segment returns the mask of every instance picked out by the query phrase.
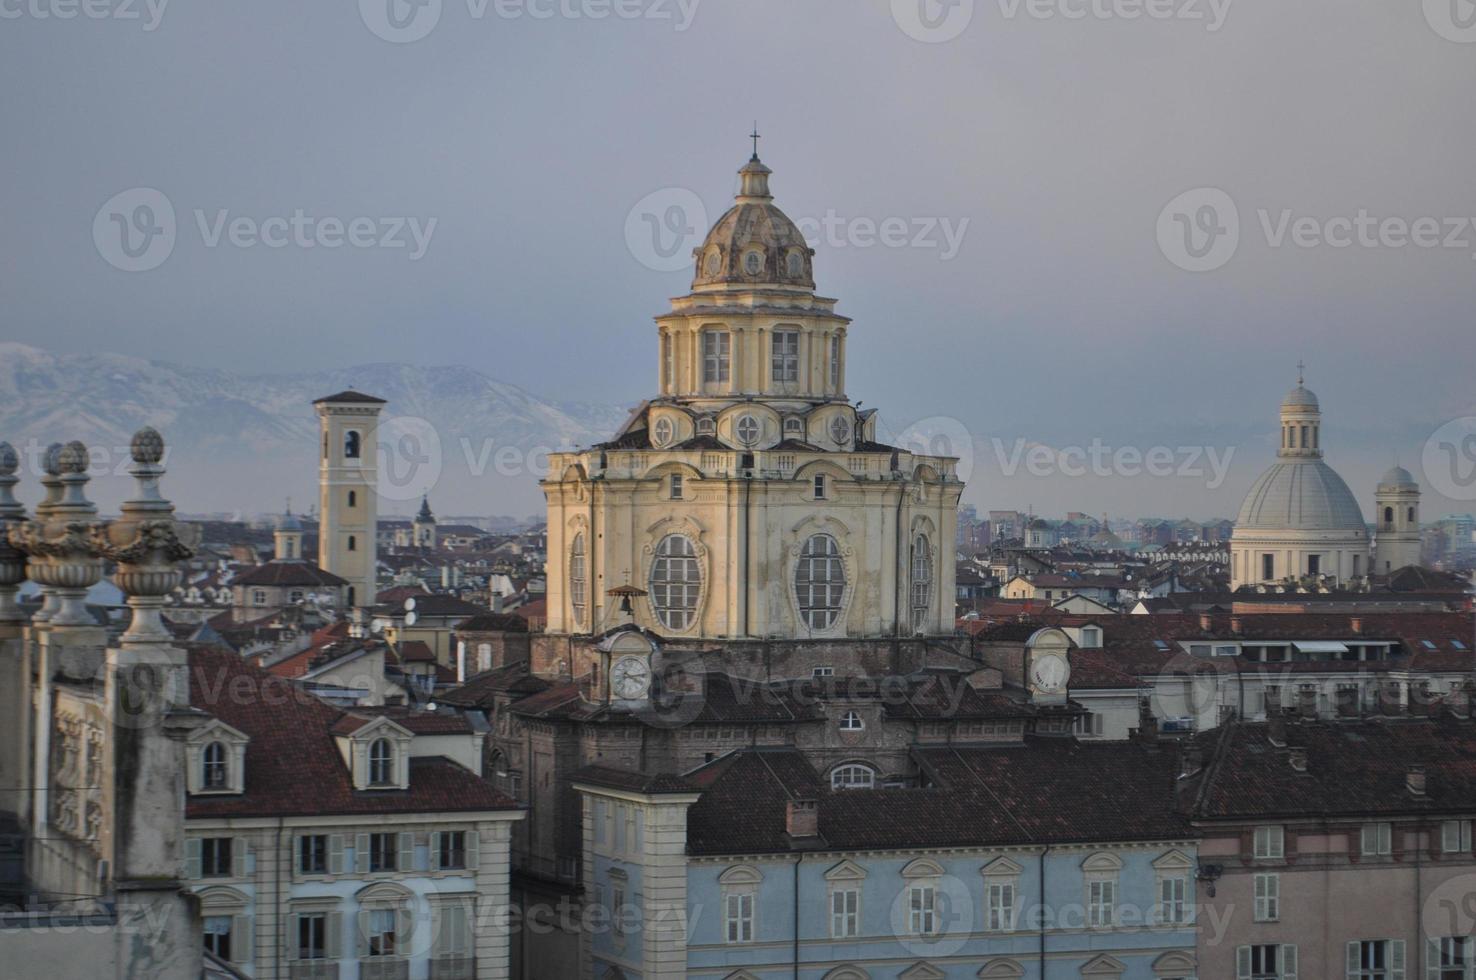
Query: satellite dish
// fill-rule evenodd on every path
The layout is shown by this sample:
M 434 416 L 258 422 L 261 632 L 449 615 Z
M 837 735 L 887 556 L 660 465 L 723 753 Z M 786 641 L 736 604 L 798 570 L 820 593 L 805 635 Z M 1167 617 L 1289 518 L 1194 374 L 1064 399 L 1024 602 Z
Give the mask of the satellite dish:
M 404 607 L 407 611 L 413 611 L 416 607 L 416 601 L 413 597 L 405 598 Z
M 406 628 L 412 626 L 417 622 L 417 615 L 412 611 L 410 611 L 405 614 L 404 620 Z
M 371 624 L 371 632 L 377 635 L 383 632 L 385 625 L 384 621 L 381 619 L 374 619 Z

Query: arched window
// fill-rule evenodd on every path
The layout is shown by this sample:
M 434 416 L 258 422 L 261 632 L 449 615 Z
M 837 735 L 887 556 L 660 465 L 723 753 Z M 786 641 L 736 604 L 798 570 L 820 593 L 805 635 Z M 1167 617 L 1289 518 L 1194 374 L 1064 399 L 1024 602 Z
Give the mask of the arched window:
M 394 756 L 393 748 L 389 740 L 385 738 L 380 738 L 371 743 L 369 754 L 369 781 L 372 786 L 390 785 L 394 784 L 393 771 Z
M 803 258 L 799 251 L 792 251 L 788 254 L 787 261 L 787 269 L 788 275 L 792 278 L 800 278 L 803 274 Z
M 203 786 L 208 789 L 225 789 L 228 785 L 228 774 L 227 751 L 226 746 L 221 742 L 215 741 L 206 746 L 203 757 Z
M 836 540 L 828 534 L 815 534 L 805 542 L 795 573 L 795 592 L 803 624 L 813 630 L 825 630 L 833 626 L 841 610 L 845 587 L 845 571 Z
M 914 544 L 911 567 L 911 604 L 914 630 L 921 629 L 925 623 L 931 604 L 933 580 L 933 563 L 930 545 L 926 536 L 917 534 Z
M 351 552 L 356 551 L 356 537 L 353 535 L 348 535 L 346 544 L 347 550 Z
M 347 505 L 351 508 L 356 507 L 357 501 L 356 491 L 350 489 L 347 493 Z
M 568 576 L 570 598 L 575 624 L 584 626 L 587 601 L 586 594 L 586 556 L 584 535 L 580 533 L 575 535 L 570 554 Z
M 660 621 L 667 628 L 680 631 L 690 627 L 694 619 L 701 588 L 701 571 L 692 540 L 682 535 L 667 535 L 658 545 L 650 576 L 651 599 Z
M 345 434 L 344 451 L 345 458 L 355 459 L 360 458 L 361 452 L 361 434 L 356 430 L 350 430 Z
M 875 784 L 875 770 L 869 766 L 861 763 L 848 763 L 837 766 L 831 773 L 831 785 L 833 790 L 858 789 L 872 789 Z
M 847 710 L 842 715 L 839 724 L 840 731 L 860 731 L 864 729 L 864 722 L 859 713 L 854 710 Z
M 1386 525 L 1392 525 L 1394 518 L 1394 512 L 1392 507 L 1385 507 L 1384 512 L 1384 521 Z
M 713 435 L 715 432 L 715 421 L 710 417 L 702 417 L 697 420 L 695 428 L 698 435 Z
M 1407 521 L 1412 524 L 1415 522 L 1415 508 L 1411 506 L 1407 510 Z

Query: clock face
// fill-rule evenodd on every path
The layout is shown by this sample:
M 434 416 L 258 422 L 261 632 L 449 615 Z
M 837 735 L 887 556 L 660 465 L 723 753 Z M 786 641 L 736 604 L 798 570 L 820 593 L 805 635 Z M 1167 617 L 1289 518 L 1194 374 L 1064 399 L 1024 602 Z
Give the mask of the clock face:
M 646 696 L 650 681 L 650 670 L 648 664 L 641 657 L 627 656 L 619 659 L 612 668 L 610 676 L 612 692 L 619 698 L 627 700 L 635 700 Z
M 1069 666 L 1063 658 L 1054 654 L 1048 654 L 1032 659 L 1031 679 L 1036 689 L 1044 693 L 1055 694 L 1065 690 L 1069 674 Z

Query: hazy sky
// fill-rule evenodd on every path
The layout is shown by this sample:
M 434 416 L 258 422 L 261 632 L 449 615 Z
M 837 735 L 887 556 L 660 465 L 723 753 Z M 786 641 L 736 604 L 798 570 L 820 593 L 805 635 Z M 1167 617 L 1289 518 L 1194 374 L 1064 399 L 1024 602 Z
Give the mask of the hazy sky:
M 202 3 L 90 0 L 92 16 L 61 19 L 71 0 L 0 0 L 0 337 L 65 351 L 102 349 L 255 372 L 385 360 L 471 364 L 550 399 L 630 403 L 655 386 L 654 314 L 688 286 L 688 271 L 662 271 L 626 234 L 633 206 L 656 191 L 659 214 L 695 193 L 712 221 L 726 208 L 757 117 L 778 203 L 796 218 L 836 219 L 815 260 L 820 289 L 852 318 L 849 391 L 902 427 L 927 416 L 954 418 L 978 441 L 970 499 L 978 505 L 1228 515 L 1273 450 L 1276 406 L 1302 358 L 1328 415 L 1324 443 L 1366 508 L 1374 480 L 1395 454 L 1414 469 L 1427 436 L 1452 418 L 1474 415 L 1476 244 L 1471 105 L 1476 58 L 1469 0 L 1215 0 L 954 0 L 505 0 Z M 1018 440 L 1063 446 L 1235 448 L 1227 479 L 1108 480 L 1007 477 L 1002 470 Z M 122 271 L 105 202 L 136 187 L 158 190 L 175 212 L 173 251 L 150 271 Z M 242 245 L 298 210 L 407 242 L 405 248 Z M 1436 219 L 1438 246 L 1403 243 L 1397 225 L 1355 227 L 1361 209 L 1371 221 Z M 115 209 L 127 223 L 159 218 L 125 193 Z M 887 221 L 907 231 L 880 245 L 866 231 Z M 1186 224 L 1196 253 L 1218 241 L 1202 260 L 1174 245 Z M 933 221 L 964 232 L 953 255 Z M 1472 507 L 1460 498 L 1429 503 L 1426 514 Z M 430 236 L 419 244 L 396 220 L 408 218 Z M 1225 223 L 1225 199 L 1239 216 L 1239 239 Z M 228 222 L 251 218 L 233 245 Z

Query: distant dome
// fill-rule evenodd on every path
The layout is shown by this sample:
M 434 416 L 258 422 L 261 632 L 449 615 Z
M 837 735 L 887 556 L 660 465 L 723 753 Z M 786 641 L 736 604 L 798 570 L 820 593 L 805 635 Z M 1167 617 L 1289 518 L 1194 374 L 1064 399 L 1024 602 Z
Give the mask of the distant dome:
M 713 225 L 701 247 L 695 250 L 696 265 L 693 288 L 719 286 L 780 286 L 810 291 L 814 289 L 812 262 L 813 251 L 796 225 L 773 203 L 768 187 L 769 169 L 755 155 L 739 173 L 742 183 L 735 205 Z
M 1316 395 L 1300 383 L 1289 392 L 1282 403 L 1282 408 L 1306 408 L 1319 409 L 1319 404 Z
M 279 518 L 277 525 L 277 530 L 290 531 L 299 531 L 303 529 L 299 518 L 289 510 Z
M 1236 529 L 1307 530 L 1311 531 L 1344 530 L 1366 532 L 1366 525 L 1359 505 L 1343 479 L 1319 458 L 1304 458 L 1277 462 L 1264 472 L 1247 494 L 1236 523 Z
M 1396 465 L 1386 472 L 1380 480 L 1380 486 L 1418 486 L 1417 482 L 1410 472 L 1400 466 Z

